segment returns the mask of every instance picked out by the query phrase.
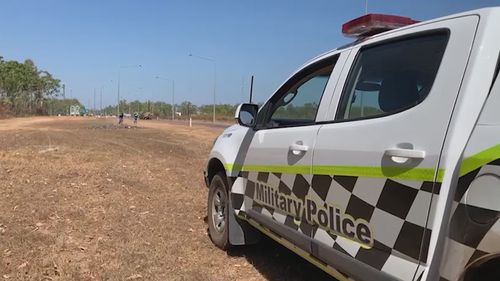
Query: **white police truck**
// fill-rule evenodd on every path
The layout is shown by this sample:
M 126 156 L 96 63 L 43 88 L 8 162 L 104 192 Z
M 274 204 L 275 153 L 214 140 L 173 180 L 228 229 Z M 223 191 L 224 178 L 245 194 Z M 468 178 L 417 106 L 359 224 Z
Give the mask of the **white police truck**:
M 252 104 L 240 104 L 235 116 L 239 124 L 229 127 L 216 139 L 208 160 L 204 178 L 209 188 L 208 203 L 209 236 L 219 248 L 254 243 L 262 232 L 341 280 L 476 280 L 487 281 L 500 280 L 500 158 L 500 8 L 485 8 L 423 22 L 397 16 L 369 14 L 344 24 L 343 33 L 358 37 L 355 42 L 317 57 L 300 68 L 259 108 Z

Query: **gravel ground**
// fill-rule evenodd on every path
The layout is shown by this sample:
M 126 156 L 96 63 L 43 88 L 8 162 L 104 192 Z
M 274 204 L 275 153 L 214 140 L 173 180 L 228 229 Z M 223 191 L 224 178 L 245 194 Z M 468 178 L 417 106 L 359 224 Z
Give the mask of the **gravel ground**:
M 63 118 L 46 118 L 0 119 L 0 280 L 92 280 L 332 280 L 329 276 L 270 239 L 265 239 L 257 245 L 236 248 L 228 252 L 221 251 L 212 245 L 207 235 L 206 212 L 206 195 L 202 175 L 204 162 L 214 138 L 223 130 L 219 127 L 195 126 L 191 128 L 181 123 L 140 121 L 137 128 L 127 119 L 124 126 L 115 126 L 115 119 Z

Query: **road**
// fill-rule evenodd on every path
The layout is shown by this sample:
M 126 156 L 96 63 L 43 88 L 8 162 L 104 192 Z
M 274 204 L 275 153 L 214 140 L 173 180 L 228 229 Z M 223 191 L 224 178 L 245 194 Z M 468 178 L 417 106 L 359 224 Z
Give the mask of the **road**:
M 329 276 L 268 238 L 255 246 L 238 247 L 226 253 L 213 246 L 207 236 L 206 209 L 207 191 L 203 184 L 202 169 L 213 140 L 223 129 L 219 127 L 196 125 L 190 128 L 184 124 L 161 121 L 140 121 L 136 128 L 127 119 L 125 126 L 117 127 L 115 119 L 44 117 L 0 120 L 0 277 L 4 280 L 224 280 L 332 280 Z
M 215 123 L 208 121 L 192 120 L 192 125 L 195 126 L 204 126 L 214 128 L 221 128 L 223 129 L 235 123 L 215 121 Z M 186 120 L 152 120 L 147 122 L 165 122 L 188 126 L 190 121 Z

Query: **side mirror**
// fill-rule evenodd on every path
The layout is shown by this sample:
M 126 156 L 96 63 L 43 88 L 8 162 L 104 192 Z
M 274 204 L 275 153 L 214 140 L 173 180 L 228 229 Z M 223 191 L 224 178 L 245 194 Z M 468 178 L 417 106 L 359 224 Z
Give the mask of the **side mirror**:
M 235 113 L 235 118 L 238 122 L 241 125 L 247 127 L 252 127 L 254 126 L 256 121 L 255 121 L 257 114 L 258 110 L 258 106 L 255 104 L 243 103 L 238 106 Z

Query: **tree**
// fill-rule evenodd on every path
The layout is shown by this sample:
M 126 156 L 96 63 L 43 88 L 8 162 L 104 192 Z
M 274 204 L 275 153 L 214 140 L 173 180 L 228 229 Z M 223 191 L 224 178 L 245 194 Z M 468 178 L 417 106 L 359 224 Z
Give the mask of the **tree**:
M 52 98 L 47 100 L 47 106 L 48 114 L 51 115 L 68 115 L 69 113 L 70 106 L 75 105 L 80 106 L 80 110 L 85 110 L 85 107 L 76 99 L 60 99 Z
M 177 107 L 177 111 L 181 112 L 182 116 L 190 117 L 190 116 L 198 114 L 198 107 L 190 102 L 188 101 L 184 101 Z
M 48 99 L 57 97 L 60 85 L 60 80 L 56 79 L 47 71 L 38 69 L 32 60 L 27 59 L 22 63 L 15 61 L 6 61 L 0 56 L 0 104 L 10 112 L 15 115 L 38 114 L 48 114 Z

